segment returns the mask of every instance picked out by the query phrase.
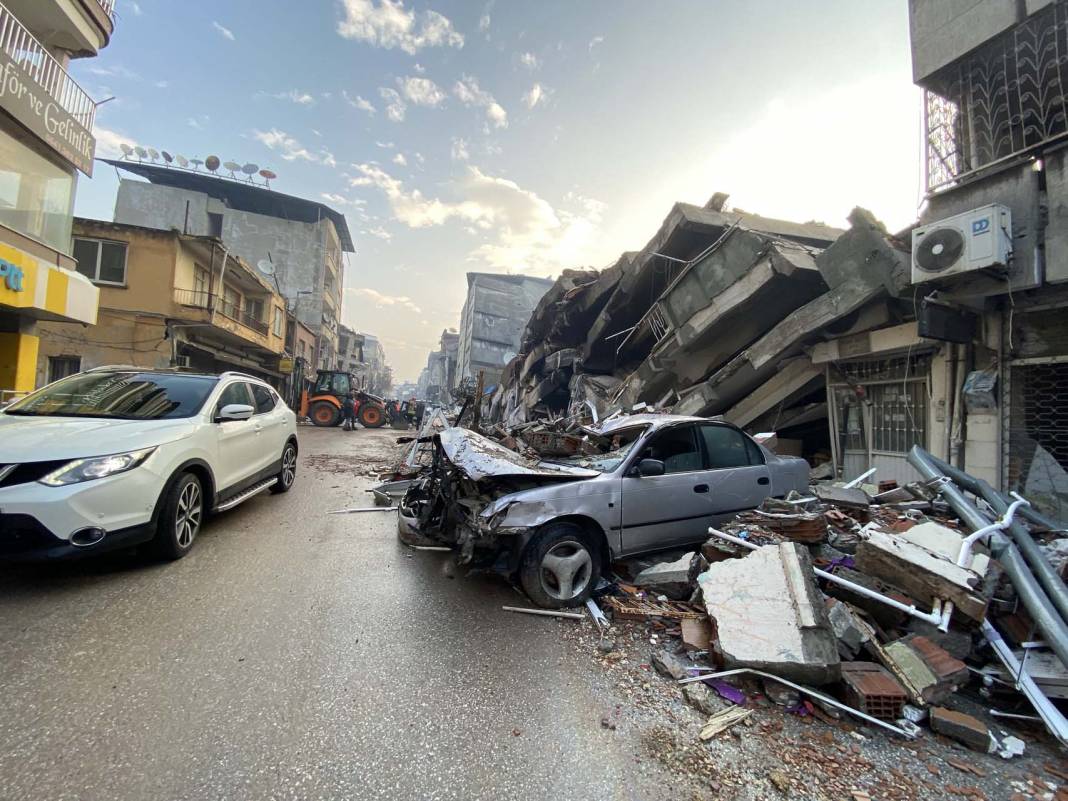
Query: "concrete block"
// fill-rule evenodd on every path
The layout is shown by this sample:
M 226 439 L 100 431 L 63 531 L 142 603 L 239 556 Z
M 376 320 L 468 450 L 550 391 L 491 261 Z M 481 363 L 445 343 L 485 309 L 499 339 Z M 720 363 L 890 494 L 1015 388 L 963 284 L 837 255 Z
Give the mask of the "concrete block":
M 817 587 L 809 556 L 804 547 L 794 542 L 757 548 L 743 559 L 732 559 L 712 565 L 697 578 L 707 610 L 716 628 L 716 638 L 712 647 L 727 667 L 752 667 L 807 684 L 824 684 L 837 681 L 840 675 L 837 642 Z
M 973 589 L 979 582 L 979 576 L 971 570 L 956 565 L 954 560 L 916 544 L 900 535 L 881 531 L 873 531 L 857 547 L 856 566 L 859 571 L 894 584 L 900 587 L 914 597 L 923 605 L 931 604 L 936 599 L 952 600 L 961 613 L 976 621 L 984 619 L 987 601 Z
M 849 660 L 855 659 L 864 643 L 869 639 L 865 630 L 859 625 L 853 612 L 848 605 L 832 598 L 827 605 L 829 618 L 837 640 L 837 648 L 842 659 Z
M 641 571 L 635 578 L 633 583 L 652 594 L 662 594 L 675 600 L 688 600 L 693 592 L 697 576 L 704 564 L 698 554 L 691 552 L 685 554 L 675 561 L 656 564 Z
M 991 748 L 991 739 L 987 726 L 973 716 L 940 707 L 933 707 L 930 713 L 930 720 L 931 728 L 936 732 L 951 738 L 979 752 L 988 753 Z
M 651 654 L 651 662 L 654 668 L 665 677 L 677 680 L 687 677 L 687 663 L 675 654 L 663 649 L 658 649 Z
M 965 664 L 925 637 L 913 634 L 885 646 L 884 653 L 895 665 L 899 673 L 904 675 L 911 686 L 929 703 L 938 703 L 948 697 L 968 680 L 968 671 Z

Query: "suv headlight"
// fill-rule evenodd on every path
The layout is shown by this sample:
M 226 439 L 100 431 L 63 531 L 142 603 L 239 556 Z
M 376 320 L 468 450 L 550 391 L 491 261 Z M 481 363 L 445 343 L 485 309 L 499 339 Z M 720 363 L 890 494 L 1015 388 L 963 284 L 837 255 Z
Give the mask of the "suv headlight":
M 142 464 L 157 448 L 153 447 L 119 454 L 74 460 L 40 479 L 40 483 L 52 486 L 62 486 L 105 477 L 128 471 Z

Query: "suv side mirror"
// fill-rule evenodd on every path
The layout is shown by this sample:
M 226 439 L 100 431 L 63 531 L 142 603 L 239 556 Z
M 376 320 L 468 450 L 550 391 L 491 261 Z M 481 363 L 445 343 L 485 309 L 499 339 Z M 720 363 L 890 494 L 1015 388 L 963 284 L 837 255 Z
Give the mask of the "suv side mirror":
M 665 474 L 665 465 L 663 461 L 654 459 L 645 458 L 640 460 L 632 472 L 638 476 L 643 477 L 661 476 Z
M 219 423 L 228 421 L 247 420 L 252 416 L 254 410 L 251 405 L 243 404 L 228 404 L 220 409 L 215 418 L 215 422 Z

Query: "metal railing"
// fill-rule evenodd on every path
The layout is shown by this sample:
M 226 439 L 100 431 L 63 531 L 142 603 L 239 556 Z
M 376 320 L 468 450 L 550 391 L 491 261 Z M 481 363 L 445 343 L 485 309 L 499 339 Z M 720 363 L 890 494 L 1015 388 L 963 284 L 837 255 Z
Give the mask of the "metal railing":
M 96 0 L 97 3 L 108 16 L 110 18 L 114 19 L 114 12 L 115 0 Z
M 249 313 L 239 304 L 203 290 L 175 289 L 174 294 L 175 302 L 181 305 L 208 310 L 214 309 L 217 313 L 263 335 L 268 335 L 269 327 L 267 323 Z
M 65 69 L 1 2 L 0 4 L 0 49 L 24 70 L 54 100 L 88 130 L 92 132 L 97 105 L 88 94 L 69 74 Z M 113 0 L 102 0 L 102 2 L 113 2 Z

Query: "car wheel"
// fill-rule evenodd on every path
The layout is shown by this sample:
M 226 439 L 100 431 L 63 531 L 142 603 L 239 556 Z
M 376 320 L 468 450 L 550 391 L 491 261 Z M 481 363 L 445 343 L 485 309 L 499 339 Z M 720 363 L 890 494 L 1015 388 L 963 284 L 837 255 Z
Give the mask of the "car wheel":
M 601 569 L 600 550 L 588 532 L 573 523 L 557 523 L 548 525 L 527 547 L 520 564 L 520 583 L 530 599 L 539 606 L 547 608 L 567 607 L 580 605 L 590 596 L 600 577 Z
M 169 559 L 179 559 L 185 556 L 191 549 L 203 521 L 205 508 L 203 490 L 200 480 L 193 473 L 184 473 L 169 491 L 165 499 L 160 515 L 156 538 L 157 549 L 162 557 Z
M 277 481 L 270 487 L 270 492 L 274 494 L 281 494 L 289 491 L 293 485 L 296 476 L 297 462 L 297 453 L 296 446 L 291 442 L 287 442 L 282 454 L 280 470 L 277 476 Z
M 377 406 L 368 404 L 364 404 L 360 406 L 358 414 L 359 422 L 366 428 L 378 428 L 384 425 L 386 421 L 384 410 Z

